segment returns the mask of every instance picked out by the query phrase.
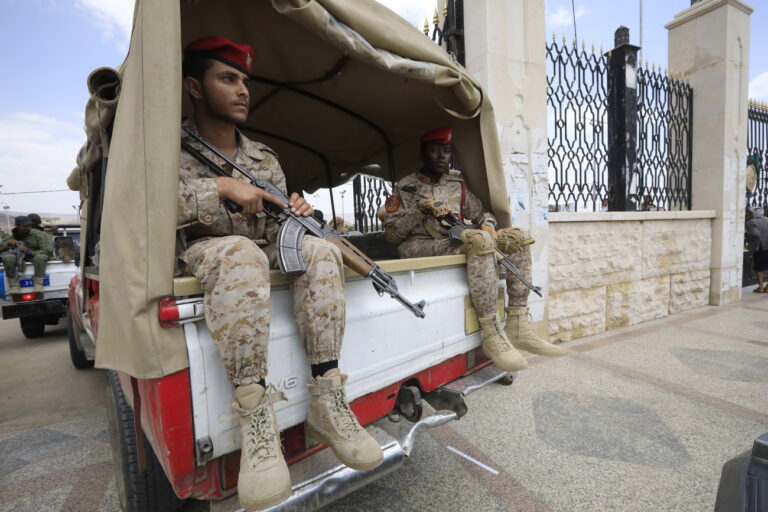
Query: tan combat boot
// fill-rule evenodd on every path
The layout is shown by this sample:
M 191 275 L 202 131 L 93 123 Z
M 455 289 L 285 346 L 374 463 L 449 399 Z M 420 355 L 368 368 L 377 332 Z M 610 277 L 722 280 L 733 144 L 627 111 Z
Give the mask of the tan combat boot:
M 238 486 L 240 505 L 247 510 L 259 510 L 273 506 L 287 499 L 291 493 L 291 482 L 288 468 L 283 456 L 273 408 L 273 404 L 286 398 L 282 392 L 273 392 L 271 388 L 267 390 L 261 385 L 255 383 L 235 388 L 236 400 L 233 404 L 233 408 L 240 416 L 241 458 Z
M 505 330 L 509 339 L 516 348 L 535 354 L 547 356 L 559 356 L 566 355 L 568 352 L 565 348 L 552 344 L 538 337 L 533 331 L 528 320 L 528 307 L 511 306 L 507 308 L 507 317 Z
M 35 276 L 33 281 L 34 285 L 33 286 L 33 292 L 36 293 L 42 293 L 44 290 L 44 277 L 39 277 Z
M 14 279 L 8 278 L 9 287 L 8 290 L 9 295 L 10 294 L 19 294 L 21 293 L 19 281 L 19 280 L 18 276 L 17 278 L 12 278 Z
M 483 317 L 479 317 L 479 321 L 482 331 L 482 346 L 484 354 L 491 359 L 498 369 L 508 372 L 522 370 L 528 368 L 528 364 L 526 360 L 515 348 L 510 342 L 495 315 Z
M 368 470 L 377 466 L 383 461 L 383 452 L 378 443 L 362 428 L 347 402 L 344 387 L 347 378 L 337 367 L 328 371 L 321 377 L 311 378 L 308 386 L 310 393 L 310 403 L 305 425 L 307 437 L 312 441 L 328 444 L 338 459 L 350 468 L 357 470 Z

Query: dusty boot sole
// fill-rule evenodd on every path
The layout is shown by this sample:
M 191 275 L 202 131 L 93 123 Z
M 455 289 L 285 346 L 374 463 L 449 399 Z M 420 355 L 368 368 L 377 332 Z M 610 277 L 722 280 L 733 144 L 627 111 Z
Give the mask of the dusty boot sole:
M 257 501 L 247 501 L 240 498 L 240 505 L 246 510 L 251 511 L 262 510 L 274 506 L 287 500 L 292 495 L 292 489 L 290 488 L 273 496 Z
M 380 453 L 380 457 L 375 462 L 364 464 L 352 461 L 339 454 L 333 446 L 328 438 L 326 437 L 307 423 L 305 426 L 305 434 L 311 444 L 321 443 L 329 446 L 339 461 L 354 470 L 363 471 L 375 468 L 381 464 L 383 460 L 383 453 Z
M 529 366 L 527 361 L 521 354 L 522 362 L 518 364 L 512 364 L 503 366 L 495 362 L 491 356 L 487 352 L 483 346 L 483 352 L 493 363 L 499 370 L 507 372 L 526 370 Z
M 522 345 L 518 345 L 513 342 L 513 346 L 520 351 L 524 351 L 530 354 L 543 356 L 548 357 L 557 357 L 564 356 L 569 354 L 569 350 L 565 348 L 554 345 L 550 345 L 555 348 L 553 353 L 549 347 L 541 349 L 527 347 Z

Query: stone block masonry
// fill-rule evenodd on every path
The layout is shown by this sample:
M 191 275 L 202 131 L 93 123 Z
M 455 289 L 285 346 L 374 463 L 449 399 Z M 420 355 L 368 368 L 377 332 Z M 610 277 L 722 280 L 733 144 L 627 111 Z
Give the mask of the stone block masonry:
M 553 213 L 550 218 L 549 275 L 549 334 L 552 341 L 561 342 L 656 319 L 707 304 L 709 300 L 713 210 L 688 212 L 641 212 Z

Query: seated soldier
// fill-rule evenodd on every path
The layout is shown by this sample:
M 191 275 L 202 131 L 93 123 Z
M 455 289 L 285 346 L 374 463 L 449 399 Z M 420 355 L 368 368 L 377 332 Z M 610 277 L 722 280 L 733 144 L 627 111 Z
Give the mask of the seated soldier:
M 270 268 L 276 268 L 277 251 L 274 243 L 278 225 L 263 213 L 263 201 L 270 201 L 304 216 L 313 215 L 313 208 L 295 192 L 290 196 L 289 206 L 238 176 L 220 177 L 186 150 L 181 150 L 178 222 L 184 249 L 179 254 L 186 272 L 197 277 L 204 291 L 206 321 L 236 394 L 233 408 L 240 417 L 241 461 L 238 488 L 241 505 L 248 509 L 264 509 L 285 500 L 291 493 L 290 476 L 282 452 L 272 404 L 286 398 L 266 384 L 268 339 L 270 330 Z M 345 323 L 343 263 L 339 249 L 324 240 L 309 236 L 303 240 L 302 255 L 307 267 L 306 273 L 289 281 L 294 301 L 294 317 L 312 367 L 309 381 L 310 403 L 305 425 L 309 437 L 328 445 L 344 464 L 361 471 L 380 465 L 384 454 L 376 441 L 359 424 L 347 402 L 344 387 L 347 377 L 337 369 Z M 249 114 L 249 74 L 252 68 L 253 48 L 214 36 L 197 39 L 184 49 L 183 84 L 194 104 L 194 117 L 183 122 L 239 165 L 259 177 L 268 180 L 285 193 L 286 182 L 275 152 L 265 145 L 246 138 L 235 126 L 246 121 Z M 190 139 L 189 144 L 214 162 L 224 163 L 204 146 Z M 242 206 L 241 213 L 232 213 L 222 204 L 226 198 Z
M 521 370 L 527 368 L 527 360 L 515 349 L 522 349 L 532 353 L 553 356 L 566 354 L 565 350 L 541 339 L 532 331 L 528 319 L 527 298 L 530 290 L 509 271 L 506 280 L 509 305 L 507 309 L 506 326 L 503 330 L 497 316 L 497 264 L 495 248 L 503 252 L 530 282 L 531 276 L 531 254 L 530 245 L 535 241 L 521 228 L 507 228 L 497 231 L 494 216 L 484 208 L 480 201 L 467 187 L 459 172 L 450 169 L 452 158 L 452 128 L 443 127 L 428 132 L 421 137 L 422 169 L 398 181 L 394 194 L 386 202 L 385 236 L 388 241 L 399 244 L 398 251 L 401 258 L 435 256 L 465 253 L 467 257 L 467 270 L 471 299 L 479 317 L 485 354 L 503 371 Z M 451 212 L 459 219 L 478 228 L 464 230 L 461 235 L 462 245 L 454 244 L 448 237 L 449 229 L 439 219 Z M 414 187 L 416 194 L 405 191 L 403 187 Z
M 44 289 L 44 279 L 47 262 L 51 257 L 53 250 L 50 238 L 41 231 L 32 229 L 33 222 L 26 216 L 17 216 L 15 220 L 15 227 L 12 231 L 10 239 L 0 245 L 0 253 L 9 252 L 1 257 L 9 284 L 9 294 L 16 294 L 21 293 L 18 273 L 18 261 L 32 262 L 34 270 L 33 289 L 34 293 L 42 293 Z

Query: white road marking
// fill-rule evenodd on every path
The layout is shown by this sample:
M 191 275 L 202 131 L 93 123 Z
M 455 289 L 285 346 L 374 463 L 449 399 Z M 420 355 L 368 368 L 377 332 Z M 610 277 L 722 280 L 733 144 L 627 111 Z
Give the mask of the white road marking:
M 450 451 L 470 461 L 494 475 L 498 475 L 500 471 L 498 471 L 475 459 L 468 455 L 449 445 L 450 446 L 445 447 Z

